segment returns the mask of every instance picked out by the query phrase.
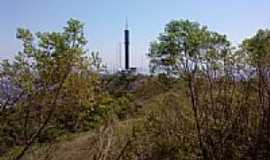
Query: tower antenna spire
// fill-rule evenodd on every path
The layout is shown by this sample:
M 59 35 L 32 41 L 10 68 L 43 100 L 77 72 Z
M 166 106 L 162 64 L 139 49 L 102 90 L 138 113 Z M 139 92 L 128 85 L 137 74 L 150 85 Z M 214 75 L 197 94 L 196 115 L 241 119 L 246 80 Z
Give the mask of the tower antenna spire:
M 125 22 L 125 29 L 127 30 L 129 26 L 128 25 L 128 19 L 126 15 Z
M 126 19 L 126 24 L 125 28 L 126 27 L 124 31 L 124 37 L 125 51 L 125 69 L 128 70 L 129 70 L 129 42 L 130 44 L 129 39 L 129 35 L 128 24 L 127 17 Z

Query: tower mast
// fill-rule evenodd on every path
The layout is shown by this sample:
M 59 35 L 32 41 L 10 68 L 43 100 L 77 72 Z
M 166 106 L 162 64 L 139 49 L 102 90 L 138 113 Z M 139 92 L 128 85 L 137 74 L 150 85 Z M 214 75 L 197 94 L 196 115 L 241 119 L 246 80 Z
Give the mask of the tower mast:
M 124 33 L 124 37 L 125 43 L 124 41 L 125 47 L 125 69 L 128 70 L 130 68 L 129 63 L 129 42 L 130 44 L 129 39 L 129 35 L 128 22 L 126 17 L 126 23 Z

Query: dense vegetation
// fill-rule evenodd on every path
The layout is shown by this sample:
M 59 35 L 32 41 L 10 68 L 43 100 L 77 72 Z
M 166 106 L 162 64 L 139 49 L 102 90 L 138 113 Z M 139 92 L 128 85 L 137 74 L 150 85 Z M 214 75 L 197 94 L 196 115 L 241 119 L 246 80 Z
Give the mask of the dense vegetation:
M 270 30 L 259 30 L 256 35 L 243 41 L 239 47 L 233 47 L 226 36 L 209 30 L 206 26 L 202 26 L 198 23 L 185 20 L 175 20 L 166 25 L 165 29 L 151 45 L 149 51 L 151 75 L 135 75 L 124 73 L 109 74 L 96 52 L 89 54 L 85 47 L 87 41 L 84 36 L 82 23 L 72 18 L 62 32 L 49 32 L 33 34 L 28 29 L 18 29 L 17 36 L 23 43 L 23 51 L 19 52 L 13 60 L 2 60 L 0 67 L 0 155 L 1 159 L 27 159 L 40 160 L 51 159 L 55 160 L 70 159 L 116 160 L 127 159 L 157 160 L 162 159 L 193 159 L 214 160 L 233 159 L 237 160 L 248 159 L 253 160 L 270 159 L 270 80 L 269 76 Z

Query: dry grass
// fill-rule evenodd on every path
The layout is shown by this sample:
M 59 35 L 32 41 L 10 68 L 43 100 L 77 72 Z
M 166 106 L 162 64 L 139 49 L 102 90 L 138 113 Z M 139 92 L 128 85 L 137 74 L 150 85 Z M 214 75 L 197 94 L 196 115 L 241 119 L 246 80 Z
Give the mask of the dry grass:
M 181 96 L 174 92 L 170 91 L 165 93 L 157 95 L 145 100 L 140 102 L 144 107 L 139 111 L 138 115 L 134 118 L 123 121 L 118 121 L 112 120 L 107 124 L 96 130 L 77 134 L 63 138 L 59 142 L 41 147 L 36 147 L 37 149 L 32 151 L 31 153 L 25 157 L 25 160 L 91 160 L 130 159 L 134 159 L 136 155 L 147 150 L 151 148 L 151 144 L 148 144 L 147 143 L 149 136 L 137 138 L 134 131 L 134 127 L 141 126 L 143 127 L 146 117 L 152 112 L 160 109 L 159 106 L 165 106 L 162 103 L 164 97 L 173 97 L 181 100 Z M 140 136 L 145 133 L 139 133 L 139 137 Z M 150 148 L 146 147 L 150 145 Z
M 77 134 L 77 135 L 69 138 L 65 138 L 59 142 L 54 144 L 50 144 L 43 147 L 39 147 L 39 149 L 35 150 L 30 154 L 25 157 L 25 159 L 30 160 L 87 160 L 85 159 L 93 160 L 97 159 L 100 160 L 104 160 L 119 157 L 123 149 L 128 142 L 129 137 L 131 133 L 133 124 L 141 120 L 139 119 L 131 119 L 129 120 L 115 123 L 115 124 L 106 125 L 102 127 L 97 130 L 84 133 Z

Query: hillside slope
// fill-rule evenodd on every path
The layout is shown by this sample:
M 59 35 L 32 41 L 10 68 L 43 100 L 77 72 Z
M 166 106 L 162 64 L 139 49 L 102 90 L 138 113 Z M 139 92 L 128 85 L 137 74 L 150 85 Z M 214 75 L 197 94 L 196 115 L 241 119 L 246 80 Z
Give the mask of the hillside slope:
M 157 159 L 161 158 L 160 155 L 155 155 L 154 151 L 156 147 L 155 140 L 150 137 L 155 135 L 149 134 L 150 130 L 149 125 L 149 119 L 154 113 L 163 112 L 166 108 L 171 106 L 164 104 L 168 102 L 168 98 L 176 100 L 180 103 L 181 98 L 175 92 L 170 90 L 164 93 L 161 93 L 151 97 L 137 99 L 139 100 L 133 103 L 139 103 L 144 107 L 140 109 L 134 117 L 122 121 L 116 120 L 112 120 L 103 126 L 95 130 L 63 137 L 56 143 L 46 145 L 41 147 L 37 147 L 33 152 L 25 157 L 25 160 L 44 160 L 48 159 L 53 160 L 80 160 L 88 159 L 92 160 L 99 159 L 99 160 L 106 159 L 136 159 L 140 158 L 145 159 Z M 172 108 L 173 113 L 175 108 Z

